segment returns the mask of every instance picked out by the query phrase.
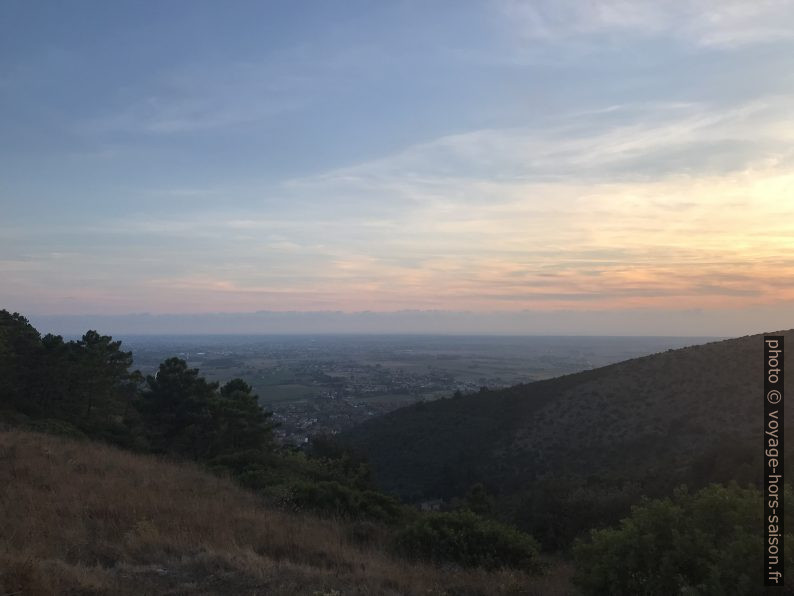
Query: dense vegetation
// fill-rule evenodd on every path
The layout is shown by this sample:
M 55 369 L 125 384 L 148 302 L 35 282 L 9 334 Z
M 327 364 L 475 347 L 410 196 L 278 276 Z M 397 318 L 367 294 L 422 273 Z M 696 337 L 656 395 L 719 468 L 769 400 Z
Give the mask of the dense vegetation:
M 365 449 L 375 465 L 374 476 L 365 459 L 333 439 L 320 437 L 305 451 L 278 447 L 273 440 L 271 421 L 246 383 L 236 378 L 222 385 L 209 382 L 182 360 L 170 357 L 149 378 L 131 370 L 132 356 L 115 340 L 92 331 L 75 341 L 38 333 L 21 315 L 0 311 L 0 425 L 67 436 L 69 441 L 16 432 L 0 433 L 1 480 L 8 489 L 2 505 L 15 507 L 0 536 L 0 593 L 70 591 L 119 594 L 130 576 L 152 590 L 188 593 L 206 577 L 229 583 L 217 591 L 333 594 L 337 587 L 368 586 L 362 593 L 435 593 L 440 594 L 567 593 L 566 581 L 529 579 L 544 569 L 540 548 L 573 558 L 576 585 L 585 594 L 753 594 L 760 591 L 762 499 L 758 491 L 760 412 L 757 395 L 758 336 L 675 351 L 544 382 L 415 405 L 368 424 L 347 436 L 347 444 Z M 375 481 L 405 499 L 445 497 L 444 512 L 422 513 L 377 490 Z M 187 462 L 194 467 L 167 470 L 156 458 Z M 441 565 L 456 578 L 445 585 L 434 565 Z M 138 455 L 92 446 L 86 439 L 112 445 Z M 240 489 L 221 479 L 210 482 L 206 470 L 232 479 Z M 555 554 L 549 579 L 566 567 Z M 153 572 L 166 562 L 178 571 Z
M 753 488 L 740 488 L 734 484 L 727 486 L 711 485 L 694 494 L 682 489 L 676 490 L 672 498 L 650 501 L 634 507 L 630 516 L 622 521 L 619 527 L 593 531 L 588 540 L 579 540 L 573 549 L 579 572 L 574 580 L 588 593 L 619 596 L 643 594 L 649 596 L 666 596 L 672 594 L 765 594 L 760 577 L 760 554 L 763 550 L 763 534 L 759 531 L 764 525 L 761 493 Z M 794 545 L 791 534 L 786 536 L 787 567 L 794 559 L 791 549 Z M 788 494 L 788 504 L 794 495 Z
M 207 381 L 182 359 L 170 358 L 161 363 L 156 374 L 144 378 L 136 371 L 131 371 L 132 354 L 121 350 L 121 343 L 90 330 L 78 341 L 65 341 L 58 335 L 41 336 L 22 315 L 0 312 L 0 421 L 8 426 L 106 442 L 129 450 L 195 462 L 261 494 L 270 504 L 292 512 L 309 513 L 348 522 L 369 522 L 377 525 L 360 538 L 383 535 L 390 552 L 404 552 L 391 544 L 400 538 L 399 528 L 422 518 L 421 513 L 374 489 L 368 465 L 328 439 L 318 439 L 308 453 L 275 446 L 269 414 L 262 410 L 250 386 L 238 378 L 221 385 Z M 448 545 L 444 559 L 428 552 L 427 561 L 453 561 L 470 566 L 484 565 L 491 569 L 517 564 L 524 570 L 534 569 L 535 548 L 498 562 L 492 555 L 475 555 L 481 533 L 473 532 L 459 536 L 454 544 Z M 511 554 L 532 543 L 532 539 L 511 528 L 471 515 L 487 532 L 494 545 L 511 545 Z
M 490 520 L 484 519 L 470 511 L 465 511 L 434 513 L 421 517 L 398 533 L 394 541 L 395 549 L 404 556 L 421 560 L 429 560 L 441 563 L 457 563 L 465 567 L 482 567 L 493 569 L 508 566 L 535 573 L 539 568 L 537 553 L 538 545 L 532 538 L 516 530 L 512 530 Z
M 546 550 L 568 549 L 574 539 L 592 528 L 617 524 L 642 497 L 665 498 L 682 483 L 696 489 L 715 482 L 759 485 L 761 478 L 761 438 L 762 406 L 759 397 L 762 338 L 753 336 L 670 351 L 554 379 L 497 390 L 488 390 L 408 407 L 361 424 L 344 435 L 345 443 L 367 455 L 379 487 L 410 502 L 441 498 L 453 503 L 478 483 L 492 496 L 494 516 L 535 536 Z M 789 408 L 786 421 L 792 423 L 793 410 Z M 794 333 L 784 332 L 791 342 Z
M 227 471 L 246 483 L 257 484 L 256 474 L 267 470 L 274 451 L 269 414 L 263 411 L 248 385 L 236 378 L 222 386 L 208 382 L 182 360 L 172 357 L 161 364 L 157 373 L 144 379 L 137 371 L 131 371 L 132 354 L 121 350 L 121 342 L 89 330 L 80 340 L 67 342 L 55 335 L 41 336 L 21 315 L 0 311 L 0 415 L 5 422 L 26 428 L 103 441 L 127 448 L 188 459 Z

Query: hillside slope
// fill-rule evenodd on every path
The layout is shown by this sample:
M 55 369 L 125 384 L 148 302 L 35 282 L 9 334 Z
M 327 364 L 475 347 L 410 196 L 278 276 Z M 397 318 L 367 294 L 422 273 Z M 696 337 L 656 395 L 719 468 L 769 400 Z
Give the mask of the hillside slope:
M 269 508 L 254 494 L 187 464 L 176 464 L 95 444 L 33 433 L 10 431 L 0 433 L 0 556 L 0 593 L 5 594 L 230 594 L 516 594 L 564 594 L 566 580 L 559 577 L 529 578 L 517 572 L 444 571 L 435 567 L 409 564 L 386 555 L 377 543 L 360 546 L 351 538 L 352 526 Z
M 539 483 L 588 483 L 624 490 L 627 482 L 637 494 L 661 494 L 682 481 L 694 485 L 732 480 L 752 483 L 760 478 L 759 448 L 761 438 L 763 338 L 757 335 L 669 351 L 554 379 L 411 406 L 372 420 L 348 432 L 342 439 L 368 456 L 381 488 L 412 500 L 463 495 L 473 484 L 483 482 L 491 492 L 504 496 L 533 488 Z M 786 382 L 790 396 L 793 376 L 794 331 L 785 331 L 789 346 L 787 361 L 790 372 Z M 789 408 L 786 417 L 790 424 L 794 408 Z

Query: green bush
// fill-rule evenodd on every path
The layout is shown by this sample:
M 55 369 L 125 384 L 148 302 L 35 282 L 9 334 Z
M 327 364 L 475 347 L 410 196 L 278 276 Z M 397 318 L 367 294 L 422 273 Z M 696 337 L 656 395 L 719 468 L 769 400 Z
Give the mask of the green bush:
M 466 567 L 483 567 L 487 569 L 510 567 L 537 573 L 540 569 L 538 558 L 538 544 L 532 537 L 517 530 L 494 521 L 483 518 L 469 511 L 459 511 L 451 513 L 434 513 L 425 515 L 396 534 L 393 540 L 394 551 L 408 559 L 422 559 L 438 563 L 454 563 Z
M 616 523 L 630 513 L 631 505 L 641 500 L 641 487 L 628 481 L 617 484 L 596 481 L 590 482 L 578 477 L 559 475 L 538 481 L 519 495 L 510 514 L 517 527 L 538 539 L 543 549 L 548 551 L 567 550 L 578 536 L 585 534 L 592 528 L 605 527 Z
M 577 573 L 573 581 L 587 594 L 666 596 L 672 594 L 707 595 L 738 594 L 750 595 L 764 593 L 761 571 L 763 556 L 763 497 L 757 489 L 741 488 L 734 484 L 729 486 L 712 485 L 693 494 L 679 488 L 672 498 L 648 501 L 633 508 L 630 516 L 622 521 L 618 527 L 593 531 L 588 540 L 578 539 L 573 550 Z M 786 553 L 791 554 L 790 536 L 786 535 Z

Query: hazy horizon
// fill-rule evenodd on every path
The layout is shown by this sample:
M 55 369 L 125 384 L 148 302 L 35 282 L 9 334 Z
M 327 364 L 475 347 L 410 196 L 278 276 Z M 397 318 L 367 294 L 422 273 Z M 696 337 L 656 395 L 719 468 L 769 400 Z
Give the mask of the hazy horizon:
M 482 313 L 438 311 L 358 312 L 276 312 L 181 314 L 69 315 L 30 315 L 29 320 L 44 333 L 50 332 L 65 335 L 80 335 L 90 328 L 112 335 L 378 335 L 408 335 L 555 336 L 670 337 L 713 338 L 733 337 L 780 330 L 785 327 L 775 325 L 775 313 L 756 312 L 753 327 L 736 324 L 736 312 L 672 311 L 657 319 L 649 318 L 646 311 L 635 312 L 602 313 L 584 312 L 522 312 Z

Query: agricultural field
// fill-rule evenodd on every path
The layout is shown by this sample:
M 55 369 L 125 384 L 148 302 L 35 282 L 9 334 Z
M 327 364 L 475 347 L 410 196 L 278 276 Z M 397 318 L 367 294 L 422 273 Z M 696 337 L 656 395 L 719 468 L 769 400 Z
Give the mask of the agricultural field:
M 183 358 L 210 380 L 223 382 L 238 376 L 251 385 L 265 408 L 272 411 L 279 425 L 277 432 L 285 442 L 300 443 L 313 434 L 339 432 L 375 416 L 418 401 L 430 401 L 457 393 L 471 393 L 483 387 L 498 388 L 559 376 L 673 348 L 700 343 L 708 338 L 634 337 L 376 336 L 359 335 L 281 336 L 186 336 L 122 336 L 125 348 L 133 350 L 136 366 L 145 374 L 153 374 L 164 359 L 173 356 Z

